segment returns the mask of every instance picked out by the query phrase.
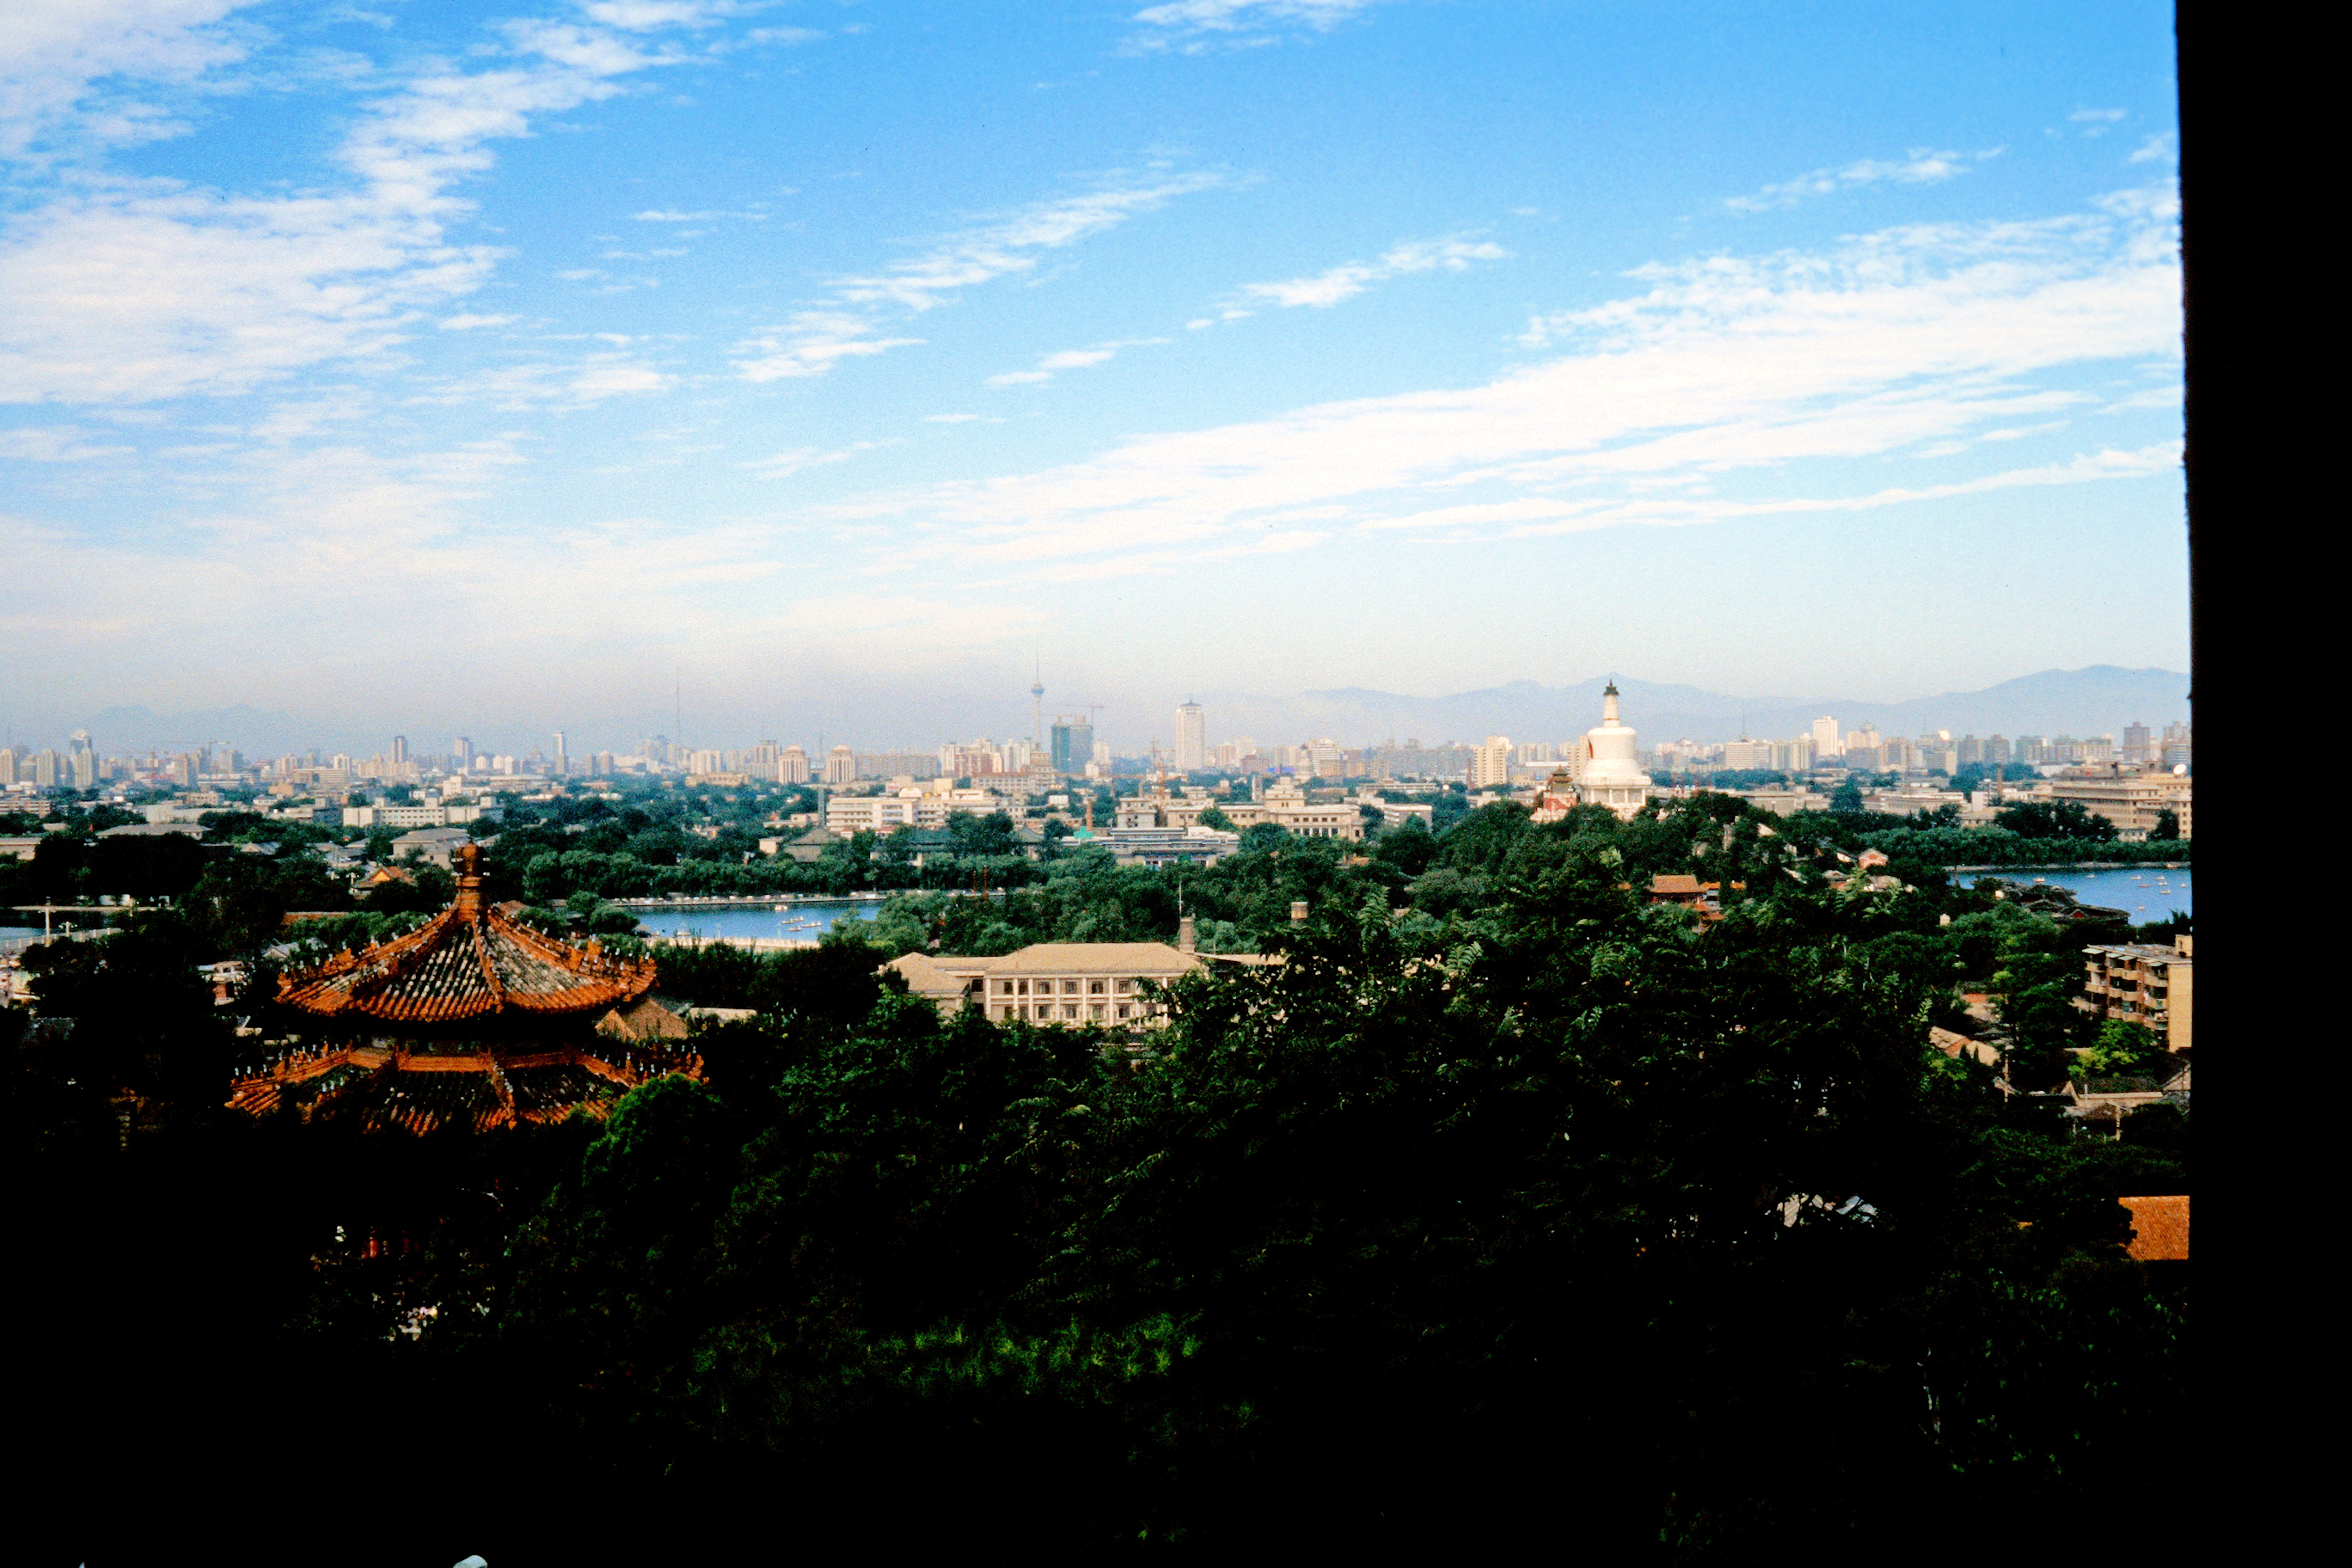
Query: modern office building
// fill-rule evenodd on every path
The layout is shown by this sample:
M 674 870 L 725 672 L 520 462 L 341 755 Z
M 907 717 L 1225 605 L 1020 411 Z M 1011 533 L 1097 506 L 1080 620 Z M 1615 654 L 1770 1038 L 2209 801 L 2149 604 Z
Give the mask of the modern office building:
M 1209 764 L 1204 710 L 1198 703 L 1189 700 L 1175 711 L 1175 765 L 1180 772 L 1191 773 L 1205 769 Z
M 1064 775 L 1081 774 L 1093 757 L 1095 742 L 1093 725 L 1089 721 L 1057 719 L 1051 730 L 1051 751 L 1052 771 Z
M 2191 725 L 2176 721 L 2167 724 L 2162 734 L 2158 760 L 2168 768 L 2182 764 L 2193 764 Z
M 852 748 L 845 743 L 832 748 L 826 757 L 824 781 L 829 785 L 843 785 L 855 783 L 858 775 L 856 756 Z
M 1843 749 L 1837 723 L 1833 717 L 1826 716 L 1814 720 L 1811 728 L 1814 753 L 1821 758 L 1840 754 Z

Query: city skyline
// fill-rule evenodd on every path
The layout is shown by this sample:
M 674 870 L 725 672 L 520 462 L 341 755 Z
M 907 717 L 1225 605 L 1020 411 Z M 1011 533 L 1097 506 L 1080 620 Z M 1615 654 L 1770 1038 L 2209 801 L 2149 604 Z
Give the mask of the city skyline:
M 1870 704 L 1837 697 L 1755 700 L 1623 679 L 1625 688 L 1667 731 L 1656 738 L 1714 744 L 1785 731 L 1819 736 L 1825 719 L 1801 716 L 1827 707 L 1893 735 L 1949 728 L 1946 717 L 1972 732 L 2119 734 L 2127 723 L 2188 721 L 2187 677 L 2177 671 L 2094 669 L 2046 672 L 1978 692 L 1934 694 L 1895 704 Z M 1220 745 L 1252 731 L 1271 746 L 1299 743 L 1328 731 L 1349 747 L 1374 746 L 1421 730 L 1428 745 L 1475 745 L 1500 721 L 1527 741 L 1571 732 L 1584 696 L 1598 705 L 1601 677 L 1573 686 L 1549 689 L 1524 680 L 1494 691 L 1457 693 L 1373 718 L 1379 708 L 1414 702 L 1398 694 L 1351 690 L 1299 696 L 1352 700 L 1354 718 L 1328 705 L 1299 707 L 1284 718 L 1185 700 L 1158 729 L 1147 711 L 1102 732 L 1117 755 L 1143 758 L 1157 749 L 1172 767 L 1185 755 L 1182 729 L 1189 710 L 1205 766 Z M 442 726 L 460 732 L 444 745 L 431 726 L 320 731 L 289 715 L 235 709 L 179 719 L 118 708 L 76 723 L 77 742 L 94 726 L 123 752 L 155 753 L 229 745 L 257 753 L 322 752 L 441 755 L 460 748 L 467 754 L 556 755 L 579 727 Z M 677 728 L 674 712 L 662 724 L 601 731 L 577 752 L 635 754 L 652 739 L 688 752 L 711 747 L 737 751 L 761 742 L 799 747 L 814 759 L 842 742 L 861 754 L 915 753 L 979 742 L 1055 752 L 1056 729 L 1081 728 L 1091 749 L 1097 735 L 1089 716 L 1106 705 L 1081 702 L 1075 716 L 1038 707 L 1047 732 L 1034 738 L 1019 728 L 983 721 L 1003 704 L 981 713 L 952 714 L 928 728 L 886 715 L 831 730 L 768 722 L 698 731 Z M 55 743 L 45 732 L 7 723 L 3 740 L 23 752 Z M 1715 706 L 1717 716 L 1697 721 L 1676 703 Z M 1555 712 L 1549 721 L 1527 718 L 1529 700 Z M 495 738 L 477 742 L 463 729 Z
M 1509 5 L 1217 3 L 1102 12 L 626 3 L 447 5 L 362 19 L 275 3 L 40 8 L 7 62 L 0 138 L 18 194 L 0 229 L 0 436 L 13 724 L 60 732 L 109 708 L 292 710 L 318 726 L 602 733 L 645 729 L 680 679 L 712 732 L 833 727 L 919 686 L 943 709 L 1008 710 L 1041 644 L 1055 700 L 1165 713 L 1171 695 L 1264 685 L 1441 692 L 1620 668 L 1696 686 L 1815 692 L 1849 685 L 1857 625 L 1948 630 L 1877 641 L 1864 696 L 1970 689 L 2052 666 L 2186 666 L 2169 10 L 2156 5 L 1914 11 L 1708 7 L 1698 25 Z

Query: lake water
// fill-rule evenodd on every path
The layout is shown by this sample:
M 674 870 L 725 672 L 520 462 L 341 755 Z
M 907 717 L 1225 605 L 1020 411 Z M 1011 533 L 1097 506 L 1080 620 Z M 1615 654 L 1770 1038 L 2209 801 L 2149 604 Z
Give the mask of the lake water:
M 780 914 L 772 908 L 718 910 L 640 910 L 635 912 L 642 927 L 656 940 L 694 939 L 707 942 L 752 938 L 815 941 L 838 922 L 874 920 L 880 910 L 880 901 L 842 901 L 836 902 L 794 902 Z
M 2159 921 L 2174 913 L 2193 914 L 2191 870 L 2185 866 L 2172 870 L 2118 868 L 2088 871 L 2071 869 L 2022 870 L 1980 874 L 1970 878 L 1971 885 L 1985 875 L 2026 884 L 2037 879 L 2072 890 L 2082 902 L 2126 910 L 2136 924 Z

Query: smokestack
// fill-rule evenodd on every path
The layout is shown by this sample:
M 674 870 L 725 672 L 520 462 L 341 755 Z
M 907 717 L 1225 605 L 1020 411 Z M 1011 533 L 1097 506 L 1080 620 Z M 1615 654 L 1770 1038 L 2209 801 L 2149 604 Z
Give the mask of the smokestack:
M 1308 905 L 1306 900 L 1293 900 L 1290 906 L 1290 921 L 1294 924 L 1305 923 L 1307 918 Z
M 1196 951 L 1195 922 L 1193 916 L 1181 916 L 1177 943 L 1179 952 L 1190 953 Z

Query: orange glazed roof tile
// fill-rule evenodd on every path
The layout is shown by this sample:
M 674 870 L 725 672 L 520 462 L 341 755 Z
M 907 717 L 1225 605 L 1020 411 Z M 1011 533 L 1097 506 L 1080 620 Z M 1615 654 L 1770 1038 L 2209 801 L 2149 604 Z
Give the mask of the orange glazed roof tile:
M 418 930 L 357 953 L 346 951 L 312 970 L 287 974 L 280 982 L 280 1001 L 321 1017 L 366 1016 L 386 1021 L 422 1024 L 454 1022 L 515 1011 L 548 1016 L 604 1012 L 633 1004 L 652 989 L 656 967 L 650 960 L 629 961 L 606 956 L 594 941 L 579 947 L 549 938 L 514 921 L 499 909 L 481 906 L 478 848 L 468 844 L 458 852 L 461 872 L 457 903 Z

